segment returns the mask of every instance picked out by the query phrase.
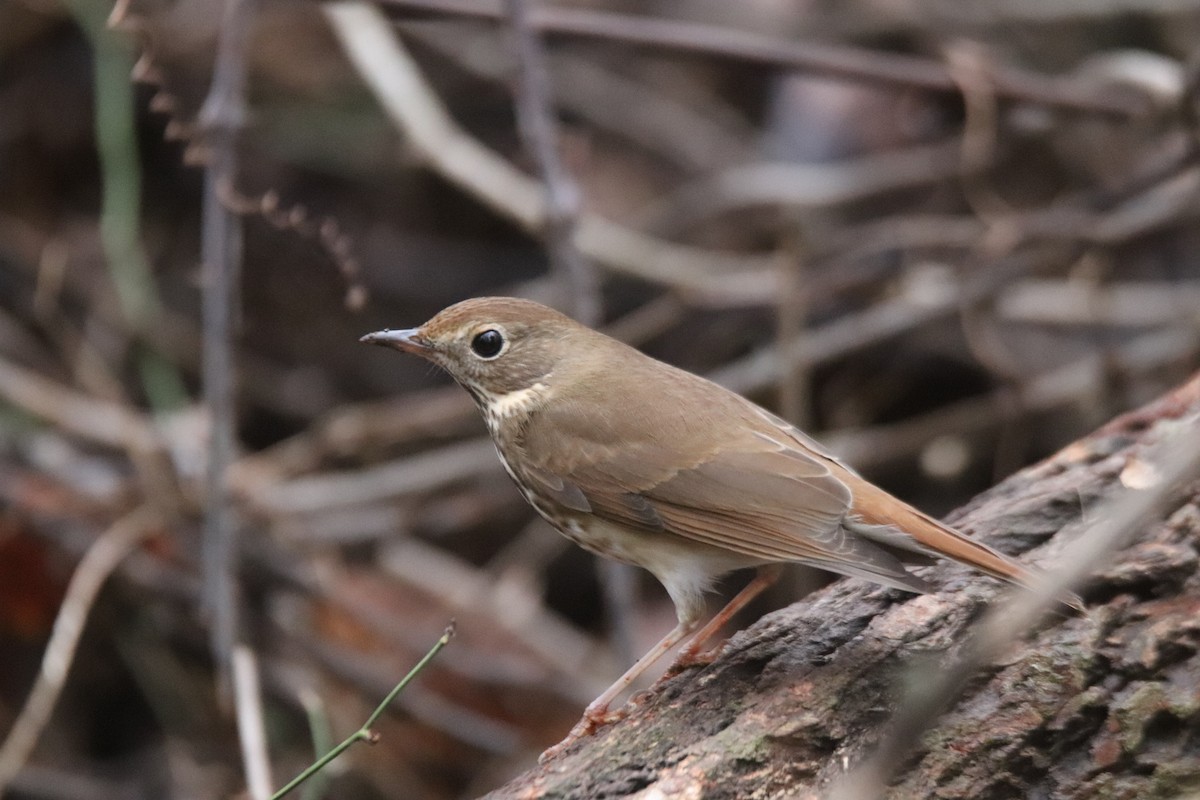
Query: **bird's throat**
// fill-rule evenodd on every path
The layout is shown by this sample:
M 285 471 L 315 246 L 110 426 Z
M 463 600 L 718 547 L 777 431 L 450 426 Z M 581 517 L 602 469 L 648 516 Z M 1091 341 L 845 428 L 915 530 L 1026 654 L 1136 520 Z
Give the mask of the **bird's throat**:
M 518 421 L 529 414 L 548 399 L 551 394 L 551 388 L 545 383 L 539 381 L 527 387 L 497 395 L 483 392 L 479 392 L 480 406 L 489 429 L 494 436 L 507 423 Z

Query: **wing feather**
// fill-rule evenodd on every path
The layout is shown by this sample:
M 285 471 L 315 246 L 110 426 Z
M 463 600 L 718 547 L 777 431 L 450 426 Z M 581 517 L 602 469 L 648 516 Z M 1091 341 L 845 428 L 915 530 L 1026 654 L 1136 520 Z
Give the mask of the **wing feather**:
M 578 415 L 563 415 L 566 404 L 552 405 L 526 428 L 526 454 L 549 453 L 534 466 L 540 484 L 552 486 L 554 496 L 571 499 L 568 508 L 587 506 L 596 517 L 650 534 L 678 537 L 762 562 L 800 562 L 916 591 L 928 589 L 891 552 L 851 532 L 843 525 L 854 501 L 849 488 L 831 469 L 825 453 L 809 451 L 805 442 L 790 435 L 793 430 L 733 394 L 726 412 L 736 414 L 740 425 L 711 425 L 706 429 L 694 419 L 683 424 L 661 414 L 639 430 L 637 418 L 623 420 L 621 432 L 605 432 L 603 424 L 579 425 Z M 548 445 L 551 432 L 560 442 L 567 437 L 574 445 L 569 452 Z M 711 431 L 724 431 L 724 437 L 713 437 Z M 623 441 L 620 449 L 608 442 Z

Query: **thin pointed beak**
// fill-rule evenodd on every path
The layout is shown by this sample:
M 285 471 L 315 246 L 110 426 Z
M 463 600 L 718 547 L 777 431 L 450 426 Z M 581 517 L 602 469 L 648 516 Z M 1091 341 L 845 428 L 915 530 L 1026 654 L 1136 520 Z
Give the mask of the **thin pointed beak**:
M 359 341 L 363 343 L 385 346 L 405 352 L 424 356 L 432 350 L 431 345 L 419 334 L 420 328 L 411 329 L 395 330 L 388 329 L 371 333 L 361 337 Z

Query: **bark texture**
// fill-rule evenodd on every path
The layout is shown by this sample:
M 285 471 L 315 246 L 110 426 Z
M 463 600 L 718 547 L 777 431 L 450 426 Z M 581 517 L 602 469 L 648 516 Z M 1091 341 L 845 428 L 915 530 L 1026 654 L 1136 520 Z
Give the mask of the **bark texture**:
M 684 671 L 637 704 L 627 718 L 492 793 L 489 798 L 729 798 L 818 797 L 872 750 L 905 692 L 922 674 L 950 660 L 1000 585 L 955 566 L 939 566 L 929 575 L 943 587 L 938 594 L 916 597 L 844 579 L 735 635 L 714 664 Z M 1052 617 L 1011 648 L 1007 658 L 980 671 L 968 689 L 923 738 L 889 788 L 889 798 L 1130 798 L 1174 798 L 1200 791 L 1200 489 L 1193 486 L 1170 501 L 1168 514 L 1151 522 L 1084 587 L 1088 616 Z M 1194 424 L 1183 428 L 1178 421 L 1200 411 L 1200 377 L 1171 394 L 1110 424 L 983 494 L 950 518 L 951 523 L 1011 554 L 1027 552 L 1032 563 L 1050 559 L 1071 536 L 1086 530 L 1087 513 L 1120 485 L 1122 472 L 1166 436 L 1198 435 Z

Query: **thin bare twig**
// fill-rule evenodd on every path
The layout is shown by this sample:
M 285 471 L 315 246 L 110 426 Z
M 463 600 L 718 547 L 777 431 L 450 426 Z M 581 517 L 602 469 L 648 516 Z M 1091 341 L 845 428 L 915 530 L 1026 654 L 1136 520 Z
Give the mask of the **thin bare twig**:
M 1132 328 L 1177 325 L 1195 325 L 1200 322 L 1200 282 L 1194 281 L 1130 281 L 1097 283 L 1089 280 L 1026 279 L 1002 291 L 996 299 L 996 312 L 1008 322 L 1066 326 L 1102 325 L 1109 328 Z
M 785 371 L 798 368 L 809 369 L 936 319 L 956 313 L 962 293 L 984 291 L 982 285 L 967 290 L 948 283 L 944 291 L 933 293 L 914 288 L 892 299 L 878 303 L 860 312 L 843 316 L 820 327 L 804 331 L 794 347 L 780 348 L 776 342 L 763 347 L 710 373 L 709 378 L 740 393 L 751 394 L 777 384 Z
M 226 476 L 236 450 L 234 355 L 235 318 L 239 307 L 239 289 L 243 243 L 241 221 L 224 203 L 225 188 L 235 184 L 237 172 L 236 140 L 245 118 L 246 46 L 257 0 L 226 0 L 211 87 L 200 114 L 204 145 L 210 157 L 205 173 L 202 232 L 203 296 L 202 313 L 204 330 L 203 371 L 204 397 L 210 420 L 203 549 L 204 605 L 211 621 L 211 642 L 220 695 L 229 700 L 233 647 L 238 635 L 237 560 L 237 521 Z
M 603 309 L 598 276 L 573 243 L 581 202 L 579 189 L 561 162 L 556 118 L 552 102 L 542 43 L 530 23 L 530 12 L 524 0 L 505 0 L 521 71 L 517 104 L 518 120 L 527 148 L 536 158 L 545 188 L 545 222 L 547 242 L 551 260 L 569 288 L 570 307 L 575 318 L 586 325 L 595 326 L 602 322 Z M 635 579 L 628 565 L 607 562 L 600 565 L 600 574 L 615 650 L 623 661 L 634 659 L 633 631 Z
M 44 653 L 40 672 L 24 706 L 0 749 L 0 796 L 4 792 L 28 759 L 52 713 L 64 686 L 85 624 L 96 597 L 109 576 L 138 544 L 158 528 L 159 520 L 148 508 L 142 507 L 119 520 L 98 537 L 81 560 L 69 584 Z
M 388 574 L 437 598 L 457 613 L 474 615 L 483 614 L 496 627 L 507 631 L 559 675 L 570 676 L 572 696 L 586 703 L 612 681 L 608 673 L 617 665 L 599 656 L 596 642 L 530 597 L 523 597 L 516 603 L 511 592 L 504 598 L 507 587 L 494 581 L 491 575 L 463 561 L 413 539 L 395 543 L 383 552 L 380 559 L 382 569 Z M 354 605 L 351 599 L 336 598 L 337 602 Z M 544 530 L 543 535 L 556 535 Z
M 960 183 L 964 200 L 985 226 L 985 231 L 960 268 L 963 275 L 981 271 L 985 265 L 1010 254 L 1020 241 L 1011 222 L 1014 218 L 1013 208 L 996 190 L 982 169 L 984 165 L 994 162 L 999 135 L 999 103 L 990 78 L 988 54 L 979 43 L 955 41 L 944 47 L 952 76 L 961 86 L 964 105 L 964 117 L 961 144 L 962 175 Z M 1020 406 L 1027 371 L 999 333 L 995 323 L 994 294 L 987 294 L 964 300 L 960 308 L 960 326 L 965 344 L 977 362 L 989 371 L 1002 388 L 997 394 L 1003 428 L 998 436 L 993 461 L 993 473 L 998 479 L 1019 467 L 1028 442 L 1027 419 Z
M 1033 627 L 1050 606 L 1058 602 L 1064 590 L 1076 586 L 1111 553 L 1128 541 L 1152 515 L 1158 512 L 1177 489 L 1200 475 L 1200 420 L 1195 417 L 1164 423 L 1173 433 L 1127 468 L 1123 474 L 1137 472 L 1136 481 L 1127 481 L 1128 486 L 1088 517 L 1097 521 L 1068 544 L 1054 570 L 1038 575 L 1029 589 L 996 606 L 981 623 L 966 651 L 956 663 L 933 674 L 921 694 L 898 712 L 890 731 L 873 757 L 849 774 L 831 793 L 832 800 L 865 800 L 881 796 L 888 780 L 917 741 L 962 690 L 972 675 L 980 668 L 1002 656 L 1006 649 Z
M 709 170 L 754 158 L 756 133 L 735 110 L 710 98 L 680 97 L 676 87 L 666 92 L 647 82 L 644 75 L 627 76 L 608 65 L 575 52 L 549 53 L 548 74 L 558 106 L 596 130 L 612 134 L 691 172 Z M 508 81 L 511 66 L 493 31 L 473 31 L 450 20 L 441 24 L 424 21 L 399 25 L 404 36 L 450 60 L 475 75 L 491 81 Z
M 341 507 L 428 492 L 434 489 L 482 475 L 499 474 L 501 465 L 495 457 L 494 448 L 489 438 L 481 437 L 451 444 L 439 449 L 399 459 L 362 470 L 332 472 L 307 476 L 261 488 L 248 498 L 252 507 L 266 513 L 304 513 L 324 509 Z
M 236 701 L 236 718 L 242 758 L 245 769 L 248 789 L 252 800 L 268 800 L 271 795 L 272 780 L 263 715 L 258 663 L 254 650 L 243 643 L 234 645 L 231 662 L 233 688 Z
M 990 78 L 988 55 L 979 43 L 955 41 L 944 47 L 952 76 L 961 86 L 964 110 L 961 146 L 962 172 L 960 184 L 965 202 L 985 226 L 985 231 L 958 269 L 963 274 L 979 273 L 989 263 L 1008 255 L 1021 243 L 1011 222 L 1014 217 L 1013 208 L 995 189 L 981 167 L 994 161 L 999 135 L 1000 107 Z M 995 392 L 1002 427 L 997 437 L 992 472 L 999 479 L 1019 467 L 1028 444 L 1027 416 L 1021 406 L 1028 373 L 999 332 L 995 323 L 994 293 L 964 299 L 960 309 L 960 326 L 965 344 L 977 363 L 987 369 L 1001 388 Z
M 425 164 L 525 230 L 535 234 L 543 228 L 546 212 L 540 186 L 461 129 L 452 119 L 376 5 L 358 0 L 339 0 L 321 6 L 345 50 L 395 125 L 403 131 L 411 148 Z M 671 243 L 588 213 L 579 215 L 575 243 L 582 255 L 616 272 L 676 288 L 694 302 L 724 305 L 749 302 L 772 303 L 778 294 L 777 277 L 769 256 L 723 253 Z
M 832 77 L 954 93 L 959 89 L 943 63 L 922 57 L 813 42 L 798 42 L 715 25 L 582 9 L 544 7 L 531 17 L 531 25 L 542 33 L 609 40 L 627 44 L 815 72 Z M 1150 109 L 1143 97 L 1119 92 L 1104 84 L 1039 74 L 1011 67 L 996 67 L 992 77 L 998 93 L 1007 98 L 1074 110 L 1125 116 L 1143 115 Z M 489 20 L 501 20 L 503 12 L 498 3 L 475 0 L 384 0 L 392 12 L 419 11 Z
M 551 262 L 568 290 L 569 307 L 576 320 L 593 327 L 602 320 L 602 308 L 597 277 L 593 268 L 585 261 L 573 242 L 581 204 L 580 189 L 562 163 L 559 153 L 559 135 L 542 44 L 529 22 L 530 12 L 524 0 L 506 0 L 520 72 L 517 95 L 517 120 L 527 149 L 535 159 L 545 188 L 544 220 L 546 240 Z
M 361 276 L 361 265 L 352 252 L 352 242 L 336 218 L 331 216 L 315 217 L 305 205 L 297 202 L 284 202 L 277 191 L 269 190 L 253 196 L 242 194 L 231 180 L 223 185 L 221 199 L 229 211 L 243 216 L 252 215 L 260 217 L 278 230 L 289 232 L 316 243 L 331 260 L 346 284 L 345 305 L 352 310 L 359 310 L 367 301 L 368 293 Z M 134 81 L 156 88 L 148 103 L 149 110 L 168 116 L 163 136 L 168 140 L 180 140 L 188 143 L 182 156 L 185 164 L 208 167 L 212 152 L 204 136 L 203 119 L 199 125 L 182 116 L 181 107 L 186 104 L 172 92 L 159 65 L 156 43 L 141 9 L 133 10 L 130 0 L 117 0 L 108 17 L 108 27 L 136 34 L 141 41 L 142 51 L 131 72 Z M 159 314 L 166 313 L 159 307 Z
M 642 211 L 639 217 L 648 229 L 660 232 L 672 232 L 701 225 L 714 218 L 753 207 L 778 207 L 793 210 L 827 207 L 858 202 L 883 193 L 935 183 L 960 173 L 960 141 L 956 138 L 951 141 L 871 154 L 830 163 L 756 162 L 736 165 L 684 184 Z
M 297 202 L 284 202 L 278 192 L 272 189 L 258 195 L 245 195 L 231 184 L 223 185 L 222 201 L 228 210 L 243 216 L 258 216 L 277 230 L 291 233 L 316 243 L 334 263 L 346 285 L 345 306 L 352 311 L 361 310 L 369 298 L 368 290 L 362 280 L 361 265 L 352 250 L 352 240 L 343 230 L 337 218 L 329 215 L 317 216 L 304 204 Z M 196 157 L 202 161 L 205 153 Z
M 153 423 L 144 415 L 131 408 L 81 393 L 9 361 L 0 358 L 0 397 L 30 414 L 51 423 L 58 429 L 92 443 L 133 452 L 151 452 L 162 448 L 162 443 Z
M 774 341 L 782 362 L 779 380 L 778 405 L 780 416 L 803 429 L 810 427 L 811 372 L 800 351 L 806 338 L 804 334 L 809 318 L 809 296 L 803 290 L 807 269 L 807 255 L 803 246 L 801 221 L 797 219 L 790 229 L 784 231 L 779 256 L 780 283 L 786 288 L 781 293 L 776 309 L 776 328 Z
M 1172 368 L 1191 364 L 1200 348 L 1200 335 L 1186 330 L 1171 330 L 1146 334 L 1106 354 L 1094 354 L 1077 359 L 1024 381 L 1019 409 L 1026 414 L 1037 414 L 1086 403 L 1103 394 L 1108 377 L 1115 364 L 1126 375 L 1144 377 Z M 822 441 L 847 462 L 865 470 L 917 453 L 937 436 L 949 431 L 964 435 L 992 429 L 1006 421 L 1005 412 L 1012 413 L 1015 409 L 1004 398 L 1007 388 L 1003 387 L 991 393 L 969 399 L 896 423 L 859 430 L 836 432 L 822 436 Z

